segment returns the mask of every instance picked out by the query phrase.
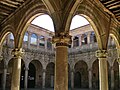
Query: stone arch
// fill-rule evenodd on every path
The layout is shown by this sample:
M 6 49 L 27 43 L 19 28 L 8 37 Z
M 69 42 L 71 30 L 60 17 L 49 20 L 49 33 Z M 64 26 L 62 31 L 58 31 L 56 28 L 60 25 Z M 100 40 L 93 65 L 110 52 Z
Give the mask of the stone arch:
M 101 17 L 98 10 L 95 8 L 94 9 L 94 13 L 93 10 L 92 3 L 89 3 L 88 5 L 88 1 L 84 0 L 87 2 L 84 2 L 81 4 L 80 5 L 76 12 L 76 14 L 78 14 L 84 17 L 88 20 L 92 27 L 94 31 L 96 36 L 99 36 L 96 38 L 98 43 L 99 49 L 106 49 L 107 47 L 108 33 L 107 31 L 107 33 L 104 31 L 103 31 L 106 26 L 104 25 L 106 25 L 105 22 L 106 22 L 107 23 L 107 18 L 105 18 L 106 21 L 104 22 L 105 21 L 103 21 L 100 19 Z M 103 32 L 105 35 L 106 36 L 102 36 Z M 103 38 L 106 38 L 106 40 L 105 42 Z
M 110 28 L 113 30 L 110 30 L 110 36 L 114 38 L 116 46 L 118 47 L 116 48 L 120 48 L 120 36 L 116 29 L 114 28 Z
M 46 70 L 46 74 L 45 83 L 45 87 L 49 88 L 53 88 L 54 86 L 54 72 L 55 64 L 52 62 L 51 62 L 47 64 Z
M 42 63 L 38 60 L 32 60 L 29 64 L 29 69 L 30 71 L 30 64 L 33 64 L 35 68 L 35 73 L 34 71 L 35 75 L 34 77 L 35 83 L 33 87 L 42 87 L 42 73 L 43 67 Z M 29 71 L 28 72 L 28 79 L 29 77 Z M 28 83 L 28 87 L 30 87 L 29 84 L 30 83 Z M 31 79 L 27 80 L 29 81 Z
M 74 70 L 76 71 L 74 72 L 74 86 L 75 88 L 88 88 L 88 66 L 87 66 L 87 63 L 83 61 L 78 61 L 76 64 L 75 63 Z M 77 78 L 77 77 L 79 77 Z M 78 79 L 79 78 L 79 79 Z
M 20 37 L 18 37 L 19 42 L 18 41 L 16 43 L 18 45 L 18 47 L 21 47 L 22 46 L 22 41 L 23 41 L 24 33 L 25 33 L 25 31 L 27 30 L 27 28 L 31 22 L 36 17 L 43 14 L 48 14 L 48 12 L 47 9 L 44 7 L 44 5 L 41 6 L 40 4 L 36 3 L 35 5 L 32 5 L 33 6 L 26 10 L 25 14 L 22 17 L 18 26 L 18 28 L 17 28 L 16 32 L 18 32 L 18 33 Z M 43 7 L 42 6 L 43 6 Z M 33 12 L 34 11 L 34 12 Z
M 11 33 L 12 33 L 15 38 L 13 31 L 14 29 L 11 25 L 7 25 L 7 26 L 3 28 L 2 32 L 0 34 L 0 46 L 2 46 L 3 41 L 4 41 L 6 36 Z

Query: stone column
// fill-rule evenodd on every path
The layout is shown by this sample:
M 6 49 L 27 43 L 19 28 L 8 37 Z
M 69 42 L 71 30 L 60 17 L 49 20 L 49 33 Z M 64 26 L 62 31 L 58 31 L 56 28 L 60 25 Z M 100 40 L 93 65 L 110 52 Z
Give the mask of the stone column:
M 42 79 L 42 86 L 43 90 L 45 89 L 45 80 L 46 76 L 45 78 L 46 74 L 46 69 L 43 69 L 42 74 L 43 72 Z
M 97 58 L 98 56 L 99 62 L 99 74 L 100 86 L 100 90 L 108 90 L 108 75 L 107 62 L 106 55 L 107 57 L 107 51 L 105 50 L 98 50 L 96 53 Z
M 71 70 L 71 90 L 74 90 L 74 70 Z
M 71 41 L 71 36 L 67 35 L 63 33 L 61 33 L 59 34 L 54 37 L 53 38 L 53 42 L 56 43 L 56 47 L 55 62 L 55 77 L 54 90 L 68 90 L 68 46 Z
M 14 63 L 13 62 L 12 75 L 11 88 L 11 90 L 20 90 L 20 82 L 21 68 L 21 59 L 24 53 L 22 49 L 19 49 L 17 48 L 12 51 L 12 52 Z
M 111 68 L 111 89 L 113 90 L 114 88 L 114 70 L 112 66 Z
M 89 68 L 88 70 L 89 76 L 88 74 L 89 80 L 89 89 L 92 90 L 92 68 Z
M 3 59 L 2 52 L 2 48 L 3 46 L 1 44 L 0 51 L 0 63 Z
M 45 49 L 47 52 L 47 38 L 45 38 Z
M 30 48 L 31 37 L 31 33 L 29 31 L 28 33 L 28 48 Z
M 117 61 L 118 61 L 119 65 L 119 89 L 120 87 L 120 56 Z
M 5 62 L 4 63 L 3 75 L 2 86 L 3 90 L 5 90 L 6 86 L 6 82 L 7 70 L 7 66 Z
M 29 68 L 27 67 L 25 67 L 25 72 L 24 85 L 24 90 L 27 90 L 28 82 L 28 72 Z
M 82 35 L 80 33 L 79 38 L 79 47 L 82 45 L 82 41 L 81 37 Z
M 75 47 L 74 46 L 74 35 L 72 38 L 71 48 Z
M 87 44 L 90 44 L 91 40 L 90 42 L 90 38 L 91 32 L 88 32 L 87 35 Z
M 39 42 L 39 36 L 37 35 L 38 36 L 37 39 L 37 49 L 39 49 L 39 44 L 40 40 Z

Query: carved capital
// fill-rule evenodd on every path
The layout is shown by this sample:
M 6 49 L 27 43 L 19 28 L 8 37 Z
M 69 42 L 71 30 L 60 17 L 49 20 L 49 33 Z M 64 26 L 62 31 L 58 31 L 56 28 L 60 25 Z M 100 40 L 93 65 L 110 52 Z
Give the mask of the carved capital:
M 71 37 L 73 37 L 68 34 L 62 33 L 60 33 L 55 36 L 53 36 L 52 41 L 54 43 L 56 43 L 56 46 L 69 46 L 67 45 L 71 44 L 72 40 Z
M 72 74 L 73 73 L 76 71 L 73 69 L 70 70 Z
M 19 58 L 17 57 L 22 57 L 24 55 L 24 51 L 21 47 L 20 49 L 17 48 L 13 50 L 11 54 L 14 56 L 12 57 Z
M 96 51 L 96 57 L 99 58 L 106 58 L 107 54 L 108 56 L 107 50 L 100 50 Z
M 46 69 L 44 69 L 41 71 L 45 73 L 46 71 Z
M 27 71 L 29 70 L 29 67 L 24 67 L 24 70 Z

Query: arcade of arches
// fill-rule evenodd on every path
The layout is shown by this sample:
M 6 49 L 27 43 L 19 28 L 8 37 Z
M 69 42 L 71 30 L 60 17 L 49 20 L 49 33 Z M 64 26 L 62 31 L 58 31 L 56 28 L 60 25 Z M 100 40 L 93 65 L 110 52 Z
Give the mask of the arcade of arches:
M 0 15 L 0 87 L 3 90 L 9 89 L 12 90 L 20 90 L 20 88 L 24 88 L 26 90 L 29 88 L 39 88 L 43 89 L 50 88 L 54 88 L 54 90 L 68 90 L 69 87 L 71 90 L 84 88 L 94 90 L 92 89 L 107 90 L 119 90 L 120 86 L 120 22 L 119 15 L 117 18 L 117 14 L 114 13 L 114 9 L 110 9 L 116 7 L 107 8 L 103 5 L 107 4 L 112 3 L 112 0 L 109 2 L 102 0 L 56 0 L 58 1 L 50 0 L 21 0 L 21 2 L 15 1 L 17 2 L 11 1 L 8 5 L 8 0 L 4 0 L 7 2 L 1 1 L 0 2 L 4 7 L 8 7 L 5 9 L 12 12 L 10 15 L 3 20 Z M 54 29 L 55 31 L 53 32 L 41 27 L 31 24 L 32 20 L 38 16 L 44 14 L 49 15 L 53 21 Z M 87 19 L 90 24 L 70 30 L 71 21 L 75 15 L 80 15 Z M 3 13 L 3 16 L 8 16 L 7 11 Z M 16 11 L 12 11 L 16 8 L 17 7 Z M 15 4 L 19 3 L 19 5 Z M 49 22 L 46 23 L 49 24 Z

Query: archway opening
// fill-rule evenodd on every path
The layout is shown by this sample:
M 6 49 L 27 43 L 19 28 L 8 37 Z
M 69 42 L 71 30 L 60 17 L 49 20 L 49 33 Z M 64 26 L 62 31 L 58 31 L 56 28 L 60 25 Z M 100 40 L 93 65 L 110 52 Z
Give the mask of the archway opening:
M 52 62 L 48 64 L 46 68 L 46 73 L 45 86 L 47 88 L 54 88 L 54 71 L 55 67 L 54 62 L 53 64 Z
M 33 49 L 36 50 L 34 49 L 46 50 L 44 49 L 48 50 L 51 50 L 53 46 L 52 46 L 51 42 L 53 41 L 50 40 L 54 34 L 54 29 L 53 22 L 50 16 L 46 14 L 42 14 L 38 16 L 33 19 L 30 24 L 24 32 L 23 30 L 24 34 L 22 46 L 24 49 L 31 49 L 29 50 Z M 49 21 L 49 25 L 48 23 Z
M 78 50 L 82 49 L 80 50 L 86 49 L 87 46 L 88 48 L 89 49 L 93 49 L 91 50 L 95 49 L 94 50 L 98 49 L 98 45 L 97 41 L 99 37 L 96 38 L 97 33 L 98 33 L 96 29 L 97 28 L 94 28 L 91 26 L 90 19 L 87 18 L 90 18 L 84 15 L 75 15 L 72 20 L 70 30 L 70 35 L 73 37 L 72 42 L 73 42 L 71 46 L 73 46 L 70 48 L 74 47 L 76 49 L 80 49 Z
M 74 88 L 88 88 L 88 68 L 87 64 L 83 61 L 79 61 L 75 64 L 74 71 L 75 69 L 74 76 Z
M 99 86 L 99 60 L 98 59 L 94 61 L 92 67 L 92 88 L 97 88 L 98 90 Z
M 35 83 L 36 73 L 36 69 L 34 65 L 35 64 L 30 63 L 29 66 L 28 79 L 28 88 L 35 88 Z

